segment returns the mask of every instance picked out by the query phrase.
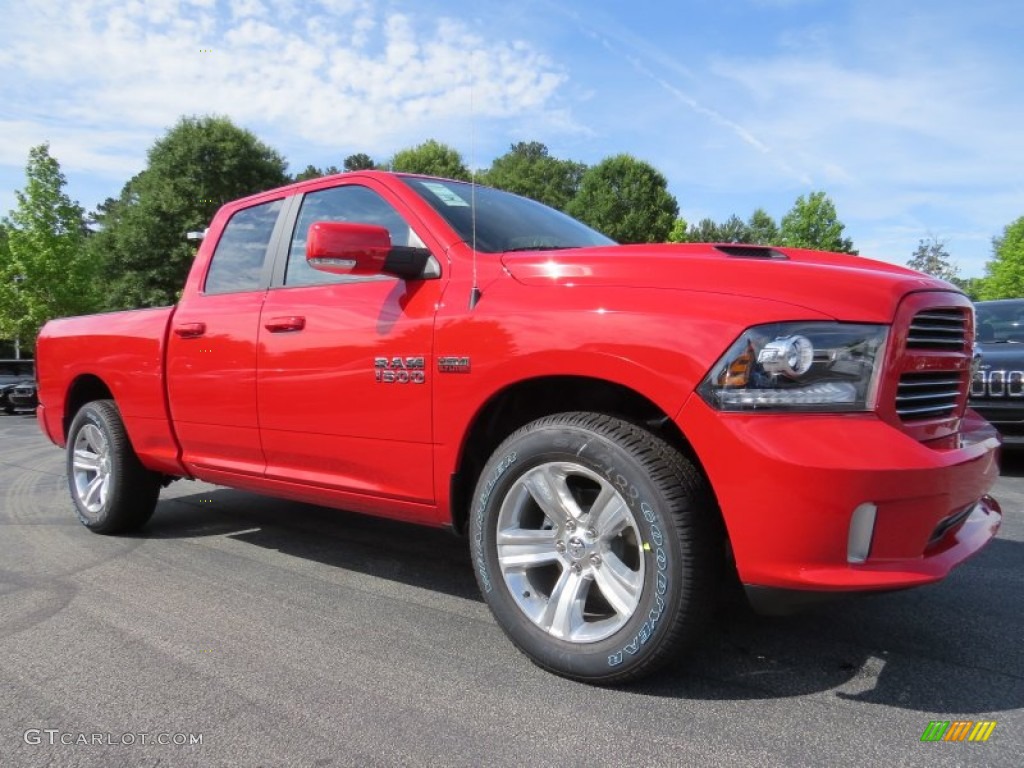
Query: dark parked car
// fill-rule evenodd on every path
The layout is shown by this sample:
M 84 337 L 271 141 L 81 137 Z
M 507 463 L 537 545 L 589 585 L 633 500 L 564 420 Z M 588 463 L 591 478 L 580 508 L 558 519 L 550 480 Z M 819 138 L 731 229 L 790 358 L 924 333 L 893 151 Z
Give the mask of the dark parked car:
M 34 360 L 0 360 L 0 409 L 7 413 L 13 413 L 16 407 L 9 399 L 16 386 L 28 384 L 34 386 Z
M 7 395 L 7 399 L 9 404 L 8 408 L 12 411 L 17 410 L 34 410 L 38 405 L 37 389 L 35 381 L 16 385 L 10 389 Z
M 971 391 L 971 405 L 995 426 L 1003 437 L 1004 445 L 1024 447 L 1024 298 L 980 302 L 976 303 L 976 336 L 982 357 L 980 370 L 974 375 Z

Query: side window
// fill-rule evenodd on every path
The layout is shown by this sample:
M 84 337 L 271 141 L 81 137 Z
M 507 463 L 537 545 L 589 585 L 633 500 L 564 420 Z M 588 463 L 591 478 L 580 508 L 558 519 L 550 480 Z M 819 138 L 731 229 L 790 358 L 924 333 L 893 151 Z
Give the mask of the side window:
M 284 282 L 286 286 L 297 286 L 379 279 L 373 276 L 357 276 L 335 275 L 315 270 L 306 263 L 306 243 L 309 227 L 316 221 L 335 221 L 371 224 L 385 227 L 390 233 L 392 245 L 424 247 L 423 242 L 394 208 L 378 194 L 369 188 L 355 185 L 347 185 L 317 191 L 306 194 L 303 200 L 289 249 L 286 272 Z
M 204 291 L 208 294 L 227 293 L 257 290 L 261 287 L 261 275 L 270 240 L 284 200 L 276 200 L 238 211 L 231 217 L 222 234 L 213 255 L 206 279 Z

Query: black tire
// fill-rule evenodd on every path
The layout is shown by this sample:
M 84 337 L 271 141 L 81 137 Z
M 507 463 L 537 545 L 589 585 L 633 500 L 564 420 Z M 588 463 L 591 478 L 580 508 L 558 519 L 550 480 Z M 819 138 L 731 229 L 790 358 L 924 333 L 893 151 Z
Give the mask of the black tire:
M 596 413 L 565 413 L 539 419 L 514 433 L 495 451 L 481 474 L 474 496 L 470 519 L 471 550 L 477 582 L 495 618 L 514 644 L 538 665 L 560 675 L 592 684 L 618 684 L 650 674 L 699 637 L 708 622 L 720 574 L 723 554 L 720 516 L 702 475 L 679 452 L 649 432 L 626 421 Z
M 75 415 L 68 434 L 66 463 L 69 488 L 75 511 L 81 523 L 94 532 L 104 534 L 122 534 L 139 529 L 148 521 L 155 509 L 161 484 L 160 475 L 145 468 L 139 461 L 129 440 L 117 407 L 111 399 L 88 402 Z

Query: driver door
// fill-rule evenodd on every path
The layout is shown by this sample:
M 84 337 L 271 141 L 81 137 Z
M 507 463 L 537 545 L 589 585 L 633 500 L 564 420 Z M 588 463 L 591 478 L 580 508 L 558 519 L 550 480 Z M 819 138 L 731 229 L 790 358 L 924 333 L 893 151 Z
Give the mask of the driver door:
M 315 271 L 305 262 L 305 241 L 310 224 L 316 221 L 345 221 L 382 225 L 390 231 L 393 245 L 424 245 L 409 223 L 379 191 L 363 184 L 352 183 L 305 193 L 287 249 L 287 258 L 264 301 L 258 332 L 257 391 L 261 437 L 268 478 L 359 495 L 422 503 L 434 501 L 431 414 L 434 316 L 443 286 L 442 279 L 404 280 L 389 275 L 341 276 Z

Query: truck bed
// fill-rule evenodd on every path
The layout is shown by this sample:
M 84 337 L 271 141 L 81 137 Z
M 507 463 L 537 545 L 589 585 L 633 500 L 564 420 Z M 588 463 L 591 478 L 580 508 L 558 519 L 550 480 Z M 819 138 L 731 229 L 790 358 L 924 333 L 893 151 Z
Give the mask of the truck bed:
M 136 451 L 148 469 L 179 475 L 187 474 L 179 461 L 179 450 L 169 418 L 164 377 L 164 361 L 168 328 L 175 307 L 163 307 L 52 320 L 44 328 L 38 340 L 38 355 L 45 361 L 38 369 L 40 407 L 39 417 L 49 437 L 58 444 L 64 445 L 71 415 L 77 410 L 81 398 L 94 393 L 97 387 L 103 387 L 116 402 Z

